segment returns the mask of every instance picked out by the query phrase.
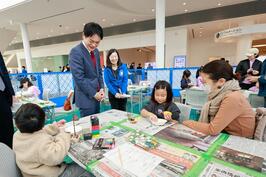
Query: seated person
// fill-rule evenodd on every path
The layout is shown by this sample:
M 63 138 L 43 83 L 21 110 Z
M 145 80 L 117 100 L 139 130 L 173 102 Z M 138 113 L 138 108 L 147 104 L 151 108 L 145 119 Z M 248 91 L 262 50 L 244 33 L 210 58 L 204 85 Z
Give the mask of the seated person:
M 181 86 L 182 90 L 185 89 L 192 87 L 193 85 L 189 77 L 191 76 L 191 72 L 189 70 L 185 70 L 183 73 L 182 79 L 181 82 Z
M 38 98 L 39 94 L 40 96 L 40 91 L 37 87 L 33 85 L 29 79 L 30 78 L 23 78 L 20 82 L 20 87 L 18 87 L 22 90 L 21 91 L 16 93 L 17 96 L 20 96 L 34 98 Z
M 67 154 L 70 147 L 71 138 L 70 134 L 66 133 L 58 128 L 62 125 L 56 123 L 48 125 L 44 127 L 45 119 L 45 113 L 39 106 L 35 104 L 28 103 L 21 106 L 15 115 L 15 123 L 19 131 L 14 134 L 13 143 L 13 149 L 15 153 L 16 158 L 16 162 L 22 173 L 24 177 L 36 176 L 49 177 L 71 177 L 83 175 L 84 176 L 90 176 L 90 174 L 76 164 L 66 165 L 62 163 L 64 159 Z M 72 139 L 77 140 L 77 137 Z
M 224 61 L 219 60 L 215 60 L 206 64 L 203 68 L 202 73 L 204 80 L 208 85 L 211 89 L 211 90 L 208 96 L 209 100 L 203 107 L 201 113 L 199 122 L 194 121 L 190 120 L 184 121 L 183 124 L 195 130 L 203 133 L 209 135 L 216 135 L 222 132 L 234 135 L 251 138 L 253 137 L 255 126 L 255 114 L 247 100 L 241 92 L 238 81 L 234 79 L 233 69 L 229 64 Z
M 161 80 L 155 84 L 155 85 L 153 89 L 150 102 L 141 110 L 141 116 L 148 118 L 153 122 L 156 122 L 158 118 L 165 119 L 169 121 L 172 120 L 179 120 L 179 117 L 180 111 L 176 104 L 172 102 L 173 96 L 172 89 L 169 83 L 165 81 Z
M 252 87 L 255 86 L 256 82 L 252 82 L 252 81 L 248 79 L 248 77 L 253 76 L 259 76 L 261 72 L 262 64 L 263 63 L 256 58 L 259 56 L 259 50 L 256 48 L 250 48 L 246 54 L 246 57 L 247 55 L 248 59 L 243 60 L 238 64 L 235 72 L 240 83 L 241 90 L 242 89 L 247 90 Z

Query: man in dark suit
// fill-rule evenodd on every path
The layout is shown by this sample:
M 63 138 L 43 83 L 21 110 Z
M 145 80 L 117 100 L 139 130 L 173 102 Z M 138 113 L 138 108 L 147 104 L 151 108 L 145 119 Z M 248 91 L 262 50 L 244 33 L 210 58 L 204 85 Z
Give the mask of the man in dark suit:
M 83 41 L 72 49 L 70 53 L 69 58 L 70 69 L 73 76 L 75 86 L 74 89 L 74 97 L 76 106 L 78 107 L 80 111 L 81 117 L 87 116 L 93 114 L 99 113 L 100 109 L 100 102 L 104 97 L 104 86 L 103 82 L 102 71 L 100 63 L 100 56 L 97 47 L 102 39 L 103 37 L 103 31 L 100 25 L 92 22 L 93 23 L 88 23 L 84 26 L 83 35 Z
M 13 95 L 15 95 L 9 76 L 8 72 L 6 67 L 1 52 L 0 54 L 0 142 L 1 142 L 7 145 L 11 148 L 12 148 L 13 135 L 14 131 L 11 108 L 13 100 Z
M 243 60 L 238 64 L 235 72 L 239 80 L 240 86 L 242 89 L 246 89 L 247 90 L 252 87 L 256 85 L 256 83 L 248 79 L 250 75 L 251 76 L 256 76 L 260 75 L 261 72 L 262 62 L 256 59 L 258 57 L 259 51 L 257 48 L 252 48 L 250 49 L 249 49 L 246 55 L 249 58 L 244 60 Z

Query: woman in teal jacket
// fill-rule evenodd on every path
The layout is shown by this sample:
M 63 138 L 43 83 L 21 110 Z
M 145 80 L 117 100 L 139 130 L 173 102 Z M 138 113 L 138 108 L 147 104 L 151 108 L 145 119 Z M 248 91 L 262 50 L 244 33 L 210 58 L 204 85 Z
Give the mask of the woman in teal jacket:
M 115 49 L 110 49 L 107 55 L 106 62 L 107 67 L 104 70 L 104 77 L 105 83 L 108 89 L 108 93 L 109 101 L 111 105 L 112 109 L 116 109 L 124 111 L 126 111 L 127 98 L 126 100 L 125 95 L 127 93 L 128 79 L 128 72 L 126 64 L 122 64 L 118 51 Z

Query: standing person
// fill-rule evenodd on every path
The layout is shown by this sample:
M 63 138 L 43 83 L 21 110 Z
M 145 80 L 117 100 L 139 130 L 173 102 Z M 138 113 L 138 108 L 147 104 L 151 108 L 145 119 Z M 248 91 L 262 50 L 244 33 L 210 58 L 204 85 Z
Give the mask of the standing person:
M 108 93 L 109 101 L 111 105 L 112 109 L 116 109 L 124 111 L 126 111 L 126 109 L 127 99 L 122 95 L 127 93 L 128 79 L 128 72 L 126 64 L 122 64 L 121 59 L 117 50 L 115 49 L 110 49 L 107 55 L 106 61 L 107 65 L 107 66 L 104 71 L 104 79 L 107 87 L 109 91 Z
M 25 66 L 22 66 L 22 74 L 27 74 L 27 71 Z
M 135 69 L 135 63 L 133 61 L 130 65 L 129 69 Z
M 246 78 L 250 77 L 248 76 L 259 76 L 261 71 L 262 63 L 262 62 L 255 58 L 257 58 L 258 57 L 259 51 L 257 48 L 250 48 L 246 54 L 246 57 L 247 55 L 248 59 L 243 60 L 238 64 L 235 72 L 239 80 L 241 89 L 243 89 L 247 90 L 252 87 L 256 85 L 256 82 L 252 82 Z
M 139 63 L 137 69 L 142 69 L 141 63 Z
M 265 79 L 266 75 L 266 59 L 265 59 L 262 64 L 262 70 L 260 74 L 260 76 L 250 76 L 249 75 L 248 80 L 252 82 L 257 82 L 256 87 L 258 83 L 259 86 L 259 89 L 258 96 L 260 96 L 264 97 L 264 106 L 266 109 L 266 77 Z
M 99 113 L 100 109 L 100 102 L 104 97 L 104 87 L 102 75 L 102 71 L 100 63 L 100 58 L 99 51 L 97 48 L 100 42 L 103 38 L 103 32 L 102 28 L 99 24 L 93 22 L 87 23 L 84 27 L 83 34 L 83 38 L 82 42 L 73 48 L 72 49 L 69 56 L 69 61 L 71 73 L 72 73 L 75 85 L 74 92 L 74 99 L 76 104 L 80 111 L 81 117 L 87 116 L 93 114 Z
M 181 86 L 182 90 L 188 88 L 192 87 L 193 85 L 190 79 L 191 73 L 189 70 L 185 70 L 183 73 L 182 79 L 181 82 Z
M 11 148 L 12 148 L 13 135 L 14 131 L 13 123 L 12 118 L 12 113 L 11 108 L 13 101 L 12 97 L 15 95 L 11 82 L 9 77 L 8 72 L 3 59 L 1 52 L 0 53 L 0 101 L 0 142 L 1 142 L 7 145 Z

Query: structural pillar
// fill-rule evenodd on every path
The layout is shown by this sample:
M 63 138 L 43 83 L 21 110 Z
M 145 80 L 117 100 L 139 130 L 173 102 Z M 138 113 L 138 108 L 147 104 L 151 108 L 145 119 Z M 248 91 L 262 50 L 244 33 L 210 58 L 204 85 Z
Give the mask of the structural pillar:
M 26 68 L 28 72 L 32 72 L 32 59 L 30 45 L 28 32 L 27 25 L 24 23 L 20 23 L 21 32 L 22 36 L 23 45 L 24 49 L 24 52 L 26 64 Z
M 165 67 L 165 0 L 156 0 L 156 66 L 157 68 L 161 68 Z

